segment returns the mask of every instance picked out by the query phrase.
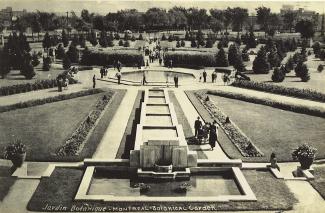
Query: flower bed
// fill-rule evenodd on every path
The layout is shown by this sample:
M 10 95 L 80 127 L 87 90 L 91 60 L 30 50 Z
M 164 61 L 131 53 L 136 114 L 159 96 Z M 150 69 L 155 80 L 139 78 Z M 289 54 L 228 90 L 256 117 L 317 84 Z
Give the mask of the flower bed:
M 96 105 L 94 111 L 93 109 L 85 119 L 74 132 L 71 137 L 68 138 L 63 146 L 58 149 L 56 153 L 57 156 L 74 156 L 79 154 L 79 153 L 82 149 L 83 145 L 87 138 L 90 132 L 95 126 L 105 108 L 112 99 L 114 92 L 108 92 L 108 93 L 99 99 Z
M 21 84 L 9 86 L 1 87 L 0 90 L 0 96 L 4 96 L 33 91 L 44 89 L 52 88 L 57 87 L 57 80 L 55 79 L 47 79 L 49 80 L 44 80 L 36 81 L 35 83 L 31 83 Z M 78 82 L 77 80 L 70 78 L 69 80 L 69 84 L 74 84 Z
M 165 65 L 169 65 L 169 61 L 172 60 L 173 66 L 176 67 L 192 67 L 190 66 L 197 67 L 209 67 L 216 66 L 216 63 L 215 54 L 211 53 L 204 52 L 190 51 L 173 51 L 171 52 L 167 52 L 165 55 L 164 59 L 164 63 Z
M 95 94 L 103 92 L 103 90 L 99 89 L 89 89 L 91 90 L 87 90 L 73 93 L 55 96 L 42 99 L 26 101 L 27 102 L 21 102 L 11 105 L 4 106 L 0 106 L 0 113 L 3 112 L 19 109 L 24 108 L 31 107 L 39 105 L 43 105 L 43 104 L 55 102 L 64 100 L 71 99 L 84 96 Z
M 139 64 L 139 62 L 142 66 L 144 62 L 144 59 L 142 53 L 138 51 L 132 50 L 114 50 L 109 51 L 87 51 L 83 54 L 81 62 L 84 65 L 90 65 L 88 66 L 94 65 L 105 66 L 110 65 L 114 65 L 114 63 L 118 60 L 125 66 L 134 66 Z
M 204 96 L 204 92 L 200 91 L 202 92 L 196 92 L 195 94 L 209 113 L 212 118 L 215 119 L 220 126 L 224 131 L 225 133 L 236 147 L 237 147 L 241 154 L 245 157 L 260 157 L 265 155 L 252 143 L 252 142 L 234 123 L 230 122 L 226 122 L 227 116 L 210 101 L 209 100 L 205 100 Z
M 248 102 L 265 105 L 285 110 L 292 111 L 297 113 L 301 113 L 325 118 L 325 111 L 318 108 L 312 108 L 304 106 L 298 105 L 294 105 L 272 100 L 254 97 L 242 94 L 232 93 L 230 92 L 218 91 L 214 90 L 216 91 L 208 91 L 207 93 L 209 94 L 216 95 L 228 98 L 236 99 Z
M 253 89 L 255 90 L 273 93 L 283 95 L 289 96 L 306 99 L 322 102 L 325 102 L 325 94 L 309 89 L 301 89 L 282 86 L 266 83 L 250 81 L 236 80 L 236 81 L 232 83 L 232 86 L 249 89 Z

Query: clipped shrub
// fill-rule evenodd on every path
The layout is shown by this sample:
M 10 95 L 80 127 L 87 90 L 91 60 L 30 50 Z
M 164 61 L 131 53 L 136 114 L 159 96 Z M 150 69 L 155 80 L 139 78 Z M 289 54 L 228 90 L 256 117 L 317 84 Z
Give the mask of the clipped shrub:
M 317 72 L 322 72 L 324 70 L 324 66 L 321 64 L 320 64 L 317 69 L 319 71 Z
M 34 67 L 40 64 L 40 62 L 38 58 L 38 56 L 36 52 L 33 52 L 31 60 L 31 63 Z
M 208 48 L 212 48 L 213 46 L 212 40 L 211 39 L 207 39 L 205 47 Z
M 79 50 L 75 47 L 77 46 L 71 45 L 70 45 L 69 49 L 66 54 L 69 58 L 72 63 L 78 63 L 79 61 Z
M 21 74 L 25 76 L 26 79 L 32 79 L 36 74 L 34 70 L 34 68 L 32 64 L 30 63 L 25 63 L 22 65 Z
M 191 47 L 193 48 L 197 47 L 197 43 L 194 38 L 193 40 L 192 38 L 191 43 Z
M 161 40 L 163 41 L 167 40 L 167 39 L 164 33 L 163 32 Z
M 133 41 L 136 41 L 136 39 L 134 35 L 132 35 L 131 40 L 131 41 L 135 42 Z
M 242 60 L 245 61 L 245 62 L 250 61 L 249 55 L 247 49 L 244 49 L 242 52 L 241 57 L 242 55 Z
M 228 67 L 229 65 L 229 63 L 225 52 L 223 48 L 221 48 L 216 55 L 216 66 L 219 67 Z
M 114 62 L 118 60 L 124 65 L 122 66 L 130 66 L 132 67 L 140 63 L 142 66 L 144 60 L 143 56 L 140 51 L 134 50 L 116 50 L 112 51 L 107 51 L 103 52 L 99 51 L 88 51 L 84 53 L 81 60 L 81 64 L 86 65 L 100 65 L 98 66 L 114 65 Z
M 125 41 L 123 46 L 126 47 L 130 47 L 130 42 L 127 40 Z
M 63 44 L 59 44 L 59 45 L 56 51 L 56 58 L 59 59 L 63 59 L 65 55 L 65 50 L 63 46 L 61 45 Z
M 253 62 L 253 69 L 254 73 L 259 74 L 265 74 L 269 73 L 270 67 L 270 65 L 267 60 L 266 53 L 265 49 L 262 47 L 259 51 L 257 55 L 257 56 Z
M 71 66 L 71 61 L 68 56 L 65 56 L 62 63 L 63 63 L 63 69 L 68 70 Z
M 290 57 L 286 63 L 285 65 L 286 71 L 286 73 L 290 73 L 290 71 L 294 69 L 294 61 L 292 57 L 290 55 Z
M 279 69 L 277 66 L 274 70 L 272 75 L 271 78 L 273 82 L 283 82 L 283 81 L 285 78 L 285 73 L 283 69 Z
M 43 71 L 49 71 L 50 70 L 52 61 L 50 57 L 43 57 Z
M 185 47 L 185 42 L 182 38 L 181 43 L 181 47 Z
M 119 41 L 118 45 L 121 46 L 125 45 L 124 44 L 123 40 L 119 40 Z
M 140 32 L 138 39 L 139 40 L 143 40 L 143 36 Z
M 175 40 L 173 35 L 171 33 L 168 38 L 168 41 L 171 42 Z
M 180 44 L 180 41 L 177 41 L 176 46 L 178 49 L 181 45 Z
M 114 39 L 119 40 L 120 38 L 120 37 L 119 33 L 115 33 L 114 35 Z
M 164 59 L 164 63 L 167 64 L 171 59 L 173 62 L 173 66 L 176 67 L 199 67 L 203 66 L 208 67 L 215 66 L 215 58 L 213 54 L 213 53 L 200 52 L 194 51 L 176 51 L 174 52 L 167 52 L 165 55 Z

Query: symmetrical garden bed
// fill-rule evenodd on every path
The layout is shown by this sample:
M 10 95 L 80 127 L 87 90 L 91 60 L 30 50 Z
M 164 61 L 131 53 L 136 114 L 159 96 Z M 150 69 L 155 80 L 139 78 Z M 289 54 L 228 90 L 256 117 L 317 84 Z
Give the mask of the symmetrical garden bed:
M 209 100 L 206 100 L 206 96 L 204 91 L 199 91 L 201 92 L 196 92 L 195 94 L 209 113 L 210 113 L 211 117 L 214 118 L 230 139 L 244 157 L 260 157 L 264 155 L 253 143 L 233 122 L 228 122 L 226 121 L 227 117 L 222 111 Z
M 236 80 L 236 81 L 232 83 L 232 86 L 249 89 L 253 89 L 255 90 L 273 93 L 283 95 L 289 96 L 306 99 L 322 102 L 325 102 L 325 94 L 309 89 L 303 89 L 288 87 L 277 85 L 267 83 L 250 81 Z
M 176 67 L 211 67 L 216 65 L 216 63 L 215 54 L 206 52 L 190 51 L 172 51 L 166 53 L 164 59 L 164 63 L 165 65 L 169 65 L 169 61 L 172 60 L 173 66 Z
M 96 104 L 94 110 L 90 111 L 88 115 L 84 120 L 74 132 L 71 137 L 70 137 L 66 140 L 64 145 L 57 150 L 56 154 L 59 156 L 71 156 L 78 155 L 81 150 L 83 146 L 84 142 L 86 142 L 87 137 L 90 132 L 94 127 L 95 126 L 97 121 L 108 104 L 111 100 L 114 93 L 114 92 L 111 91 L 106 93 L 101 97 L 100 97 Z

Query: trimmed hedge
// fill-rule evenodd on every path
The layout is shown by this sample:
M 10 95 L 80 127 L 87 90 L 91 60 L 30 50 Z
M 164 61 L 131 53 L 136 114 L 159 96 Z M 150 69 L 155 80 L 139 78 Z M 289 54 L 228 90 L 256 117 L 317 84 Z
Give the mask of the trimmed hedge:
M 200 92 L 196 92 L 195 94 L 202 104 L 206 109 L 214 120 L 215 118 L 217 122 L 231 141 L 237 148 L 244 157 L 260 157 L 265 155 L 253 144 L 253 143 L 250 138 L 247 137 L 234 123 L 230 122 L 226 122 L 227 118 L 227 116 L 216 106 L 210 101 L 205 98 L 205 93 Z
M 93 65 L 103 66 L 112 65 L 118 60 L 125 66 L 129 66 L 132 67 L 139 64 L 144 65 L 144 59 L 142 54 L 138 51 L 130 50 L 132 51 L 126 50 L 113 50 L 111 51 L 107 51 L 103 52 L 99 51 L 90 51 L 84 52 L 83 56 L 82 57 L 81 64 L 90 66 Z
M 232 83 L 232 86 L 249 89 L 272 93 L 289 96 L 293 97 L 306 99 L 321 102 L 325 102 L 325 94 L 323 93 L 318 92 L 314 90 L 308 89 L 301 89 L 282 86 L 266 83 L 250 81 L 237 80 Z
M 22 93 L 39 90 L 44 89 L 52 88 L 57 87 L 57 80 L 55 79 L 47 79 L 45 80 L 40 80 L 33 83 L 20 84 L 2 87 L 0 89 L 0 96 L 4 96 Z M 70 78 L 69 79 L 69 84 L 74 84 L 78 82 L 77 80 Z
M 216 63 L 215 54 L 206 52 L 190 51 L 174 51 L 172 52 L 167 52 L 165 55 L 164 60 L 164 64 L 168 65 L 170 60 L 174 61 L 173 62 L 173 66 L 176 67 L 211 67 L 216 66 Z
M 222 91 L 208 91 L 207 94 L 216 95 L 223 97 L 240 100 L 257 104 L 260 104 L 272 107 L 299 113 L 315 116 L 321 117 L 325 118 L 325 111 L 321 110 L 317 108 L 311 108 L 299 105 L 294 105 L 272 100 L 260 98 L 258 98 L 246 95 L 228 92 Z
M 42 99 L 32 100 L 24 102 L 20 102 L 15 104 L 4 106 L 0 106 L 0 113 L 4 112 L 18 109 L 31 107 L 44 104 L 49 103 L 66 100 L 75 98 L 85 96 L 91 95 L 103 92 L 103 90 L 99 89 L 89 89 L 91 90 L 87 90 L 73 93 L 68 94 L 64 94 L 52 97 L 44 98 Z
M 96 123 L 96 122 L 100 117 L 105 108 L 108 104 L 112 98 L 114 94 L 114 92 L 109 92 L 99 99 L 95 107 L 88 115 L 84 120 L 74 132 L 71 137 L 70 137 L 66 140 L 64 145 L 57 150 L 56 155 L 59 156 L 73 156 L 78 155 L 78 154 L 82 149 L 83 145 L 86 141 L 87 137 L 89 133 L 94 127 Z

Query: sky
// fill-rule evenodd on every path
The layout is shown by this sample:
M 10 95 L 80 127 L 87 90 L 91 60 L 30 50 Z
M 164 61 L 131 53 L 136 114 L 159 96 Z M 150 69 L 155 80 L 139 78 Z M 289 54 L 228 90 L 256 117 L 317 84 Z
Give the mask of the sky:
M 254 13 L 256 7 L 263 6 L 271 8 L 272 12 L 279 12 L 283 4 L 288 5 L 294 5 L 295 8 L 303 8 L 321 13 L 323 13 L 325 9 L 325 0 L 308 1 L 286 0 L 262 1 L 256 1 L 248 0 L 240 1 L 230 0 L 226 1 L 212 0 L 157 0 L 137 0 L 133 1 L 127 0 L 0 0 L 0 10 L 10 5 L 15 10 L 20 10 L 25 9 L 28 11 L 35 11 L 37 10 L 51 12 L 61 12 L 72 11 L 79 13 L 83 8 L 87 9 L 91 12 L 102 14 L 106 14 L 109 12 L 115 12 L 124 9 L 136 9 L 143 12 L 152 7 L 158 7 L 166 9 L 172 8 L 174 6 L 180 6 L 188 8 L 191 7 L 195 7 L 207 9 L 214 8 L 223 9 L 229 7 L 243 7 L 248 9 L 250 14 Z

